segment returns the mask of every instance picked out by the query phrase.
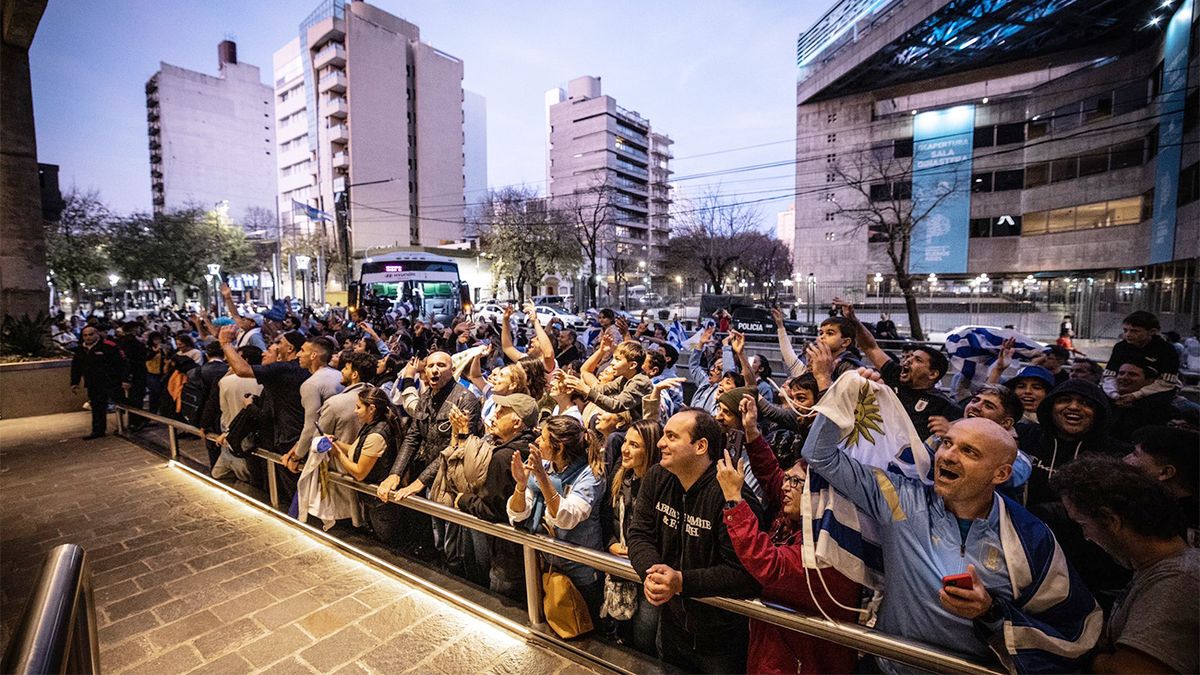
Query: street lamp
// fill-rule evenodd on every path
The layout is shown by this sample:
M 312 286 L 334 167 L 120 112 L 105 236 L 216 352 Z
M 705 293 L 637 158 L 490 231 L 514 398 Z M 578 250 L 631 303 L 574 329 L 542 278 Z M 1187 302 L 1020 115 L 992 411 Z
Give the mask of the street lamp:
M 218 314 L 221 312 L 220 301 L 220 295 L 219 288 L 221 280 L 220 273 L 220 263 L 207 263 L 208 275 L 214 279 L 211 283 L 215 307 Z
M 937 274 L 933 273 L 930 273 L 927 278 L 928 289 L 930 301 L 932 302 L 933 296 L 933 291 L 938 282 Z
M 295 258 L 298 271 L 302 272 L 303 279 L 302 284 L 302 297 L 305 306 L 308 306 L 308 296 L 309 266 L 311 258 L 306 255 L 297 255 Z
M 876 285 L 877 305 L 878 306 L 882 307 L 881 297 L 882 283 L 884 278 L 881 273 L 875 272 L 873 279 Z

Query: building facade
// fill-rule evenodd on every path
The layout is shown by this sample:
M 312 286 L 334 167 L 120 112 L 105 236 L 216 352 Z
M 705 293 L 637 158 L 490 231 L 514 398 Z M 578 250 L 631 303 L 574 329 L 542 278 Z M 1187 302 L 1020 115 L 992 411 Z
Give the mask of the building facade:
M 547 162 L 548 194 L 555 200 L 607 200 L 610 226 L 605 234 L 598 269 L 601 302 L 624 300 L 632 287 L 635 293 L 652 291 L 654 284 L 665 284 L 662 268 L 670 227 L 672 141 L 667 135 L 653 131 L 649 120 L 618 105 L 614 98 L 601 93 L 601 78 L 586 76 L 569 81 L 567 88 L 547 91 Z
M 913 221 L 907 269 L 929 300 L 964 293 L 1058 305 L 1107 323 L 1129 308 L 1149 308 L 1188 328 L 1197 312 L 1197 256 L 1200 251 L 1200 185 L 1198 181 L 1197 48 L 1194 0 L 1145 2 L 1019 1 L 992 8 L 979 0 L 939 0 L 935 2 L 842 0 L 798 40 L 795 266 L 796 279 L 866 300 L 895 291 L 895 272 L 887 253 L 896 232 L 857 215 L 896 207 Z
M 323 234 L 347 245 L 356 255 L 374 248 L 439 245 L 463 239 L 465 208 L 465 123 L 462 61 L 422 41 L 418 26 L 361 1 L 324 0 L 300 25 L 299 35 L 274 54 L 274 85 L 280 213 L 284 228 L 290 232 Z M 486 144 L 486 129 L 472 129 L 473 142 Z
M 238 62 L 235 42 L 225 40 L 218 45 L 219 75 L 212 76 L 164 63 L 145 85 L 151 171 L 152 201 L 155 212 L 190 206 L 223 210 L 235 222 L 241 222 L 249 209 L 264 209 L 274 215 L 276 190 L 275 137 L 272 87 L 261 83 L 259 67 Z

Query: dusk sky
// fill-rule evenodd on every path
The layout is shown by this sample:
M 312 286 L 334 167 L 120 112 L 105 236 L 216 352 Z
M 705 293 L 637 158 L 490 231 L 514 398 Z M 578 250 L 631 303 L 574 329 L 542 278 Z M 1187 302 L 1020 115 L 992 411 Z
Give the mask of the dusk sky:
M 766 228 L 773 227 L 776 213 L 788 207 L 795 180 L 790 165 L 688 180 L 688 176 L 793 159 L 795 133 L 795 44 L 798 33 L 806 29 L 832 4 L 832 0 L 662 3 L 626 2 L 586 3 L 487 2 L 479 0 L 452 2 L 378 0 L 374 4 L 419 26 L 423 41 L 464 60 L 464 87 L 487 98 L 488 178 L 492 187 L 523 183 L 544 190 L 544 92 L 580 75 L 602 76 L 604 93 L 651 120 L 653 128 L 674 138 L 676 199 L 685 198 L 716 184 L 739 201 L 778 198 L 758 205 Z M 232 1 L 134 0 L 108 1 L 51 0 L 30 51 L 39 161 L 60 165 L 62 188 L 95 189 L 116 212 L 149 210 L 151 202 L 143 85 L 162 61 L 215 76 L 217 72 L 216 44 L 227 37 L 237 40 L 239 61 L 261 67 L 264 84 L 272 82 L 272 53 L 298 34 L 297 25 L 318 3 L 275 0 Z

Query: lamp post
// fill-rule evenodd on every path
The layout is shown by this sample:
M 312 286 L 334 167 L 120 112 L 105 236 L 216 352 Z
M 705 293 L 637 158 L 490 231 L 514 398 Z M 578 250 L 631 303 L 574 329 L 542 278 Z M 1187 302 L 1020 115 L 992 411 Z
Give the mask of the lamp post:
M 938 282 L 937 274 L 933 273 L 930 273 L 927 278 L 928 289 L 930 302 L 932 303 L 933 298 L 933 294 L 934 288 Z
M 306 255 L 298 255 L 295 257 L 297 270 L 302 272 L 302 295 L 304 306 L 308 306 L 309 265 L 311 258 Z
M 816 283 L 814 274 L 810 272 L 807 276 L 807 323 L 812 324 L 815 322 L 815 289 Z
M 220 263 L 209 263 L 207 266 L 208 274 L 213 278 L 212 285 L 212 291 L 214 299 L 214 305 L 216 309 L 216 315 L 221 313 L 219 288 L 221 283 L 220 268 Z
M 881 294 L 881 290 L 883 279 L 883 275 L 877 272 L 874 275 L 873 279 L 876 286 L 877 305 L 882 309 Z

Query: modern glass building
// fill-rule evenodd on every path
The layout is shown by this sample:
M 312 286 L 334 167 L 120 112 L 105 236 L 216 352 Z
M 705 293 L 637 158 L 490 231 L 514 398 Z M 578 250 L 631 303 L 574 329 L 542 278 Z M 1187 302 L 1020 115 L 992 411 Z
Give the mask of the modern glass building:
M 1197 258 L 1200 253 L 1200 161 L 1195 0 L 842 0 L 798 39 L 795 272 L 799 280 L 868 302 L 897 293 L 894 255 L 930 304 L 963 296 L 1078 314 L 1083 332 L 1110 333 L 1118 317 L 1133 307 L 1155 310 L 1167 326 L 1189 331 L 1198 313 Z M 900 235 L 911 228 L 906 248 Z

